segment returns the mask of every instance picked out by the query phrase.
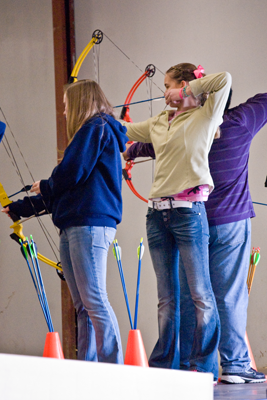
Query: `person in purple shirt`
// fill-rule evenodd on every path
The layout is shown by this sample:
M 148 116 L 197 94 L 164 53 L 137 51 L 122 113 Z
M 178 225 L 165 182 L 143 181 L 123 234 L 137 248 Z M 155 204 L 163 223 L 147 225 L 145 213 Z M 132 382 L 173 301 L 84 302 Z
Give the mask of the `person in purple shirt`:
M 221 336 L 219 348 L 222 370 L 221 383 L 258 383 L 266 381 L 265 375 L 254 370 L 250 365 L 250 359 L 245 339 L 248 299 L 247 280 L 251 242 L 251 218 L 255 217 L 248 181 L 248 170 L 249 150 L 253 138 L 267 122 L 267 93 L 258 94 L 236 107 L 229 109 L 232 92 L 231 90 L 223 118 L 224 122 L 220 127 L 221 134 L 219 139 L 215 139 L 209 154 L 209 164 L 215 187 L 205 204 L 209 223 L 210 236 L 209 251 L 209 260 L 211 280 L 216 299 L 221 322 Z M 188 369 L 193 340 L 197 340 L 193 335 L 196 321 L 194 306 L 194 301 L 191 297 L 187 281 L 189 279 L 180 259 L 179 267 L 181 291 L 180 295 L 181 319 L 180 337 L 181 357 L 180 365 L 181 369 Z M 125 154 L 125 159 L 147 156 L 155 157 L 152 144 L 135 143 L 128 148 Z M 215 379 L 218 375 L 218 365 L 214 365 L 214 372 Z

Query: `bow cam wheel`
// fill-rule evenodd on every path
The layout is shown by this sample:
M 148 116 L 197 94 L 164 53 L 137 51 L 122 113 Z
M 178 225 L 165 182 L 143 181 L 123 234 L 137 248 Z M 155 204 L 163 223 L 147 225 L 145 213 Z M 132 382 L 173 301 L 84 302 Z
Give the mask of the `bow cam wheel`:
M 92 35 L 92 38 L 96 38 L 97 39 L 95 43 L 96 44 L 100 44 L 102 42 L 103 38 L 103 32 L 100 30 L 95 30 Z
M 147 73 L 147 77 L 153 77 L 156 71 L 156 67 L 152 64 L 149 64 L 145 69 L 145 70 Z

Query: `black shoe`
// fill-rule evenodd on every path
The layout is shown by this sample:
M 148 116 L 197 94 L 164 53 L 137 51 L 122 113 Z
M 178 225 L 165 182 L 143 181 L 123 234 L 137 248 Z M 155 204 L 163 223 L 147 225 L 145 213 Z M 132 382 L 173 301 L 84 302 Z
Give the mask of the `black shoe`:
M 246 371 L 242 373 L 222 373 L 221 382 L 224 383 L 230 384 L 249 383 L 261 383 L 266 381 L 266 376 L 262 373 L 258 372 L 252 368 L 251 368 Z

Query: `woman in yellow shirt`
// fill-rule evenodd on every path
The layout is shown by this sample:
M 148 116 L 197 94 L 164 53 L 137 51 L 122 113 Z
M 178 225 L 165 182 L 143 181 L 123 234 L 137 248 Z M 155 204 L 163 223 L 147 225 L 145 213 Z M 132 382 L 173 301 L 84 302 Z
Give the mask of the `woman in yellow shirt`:
M 159 338 L 149 359 L 149 365 L 155 367 L 179 369 L 179 334 L 180 326 L 178 261 L 180 255 L 184 264 L 192 298 L 194 303 L 197 321 L 189 369 L 204 372 L 211 372 L 217 359 L 217 352 L 220 330 L 218 313 L 209 275 L 208 252 L 209 232 L 204 202 L 214 187 L 208 164 L 208 154 L 218 127 L 222 122 L 223 113 L 231 85 L 231 75 L 226 72 L 204 76 L 202 67 L 187 63 L 182 63 L 170 68 L 166 73 L 164 83 L 166 88 L 165 95 L 166 103 L 177 110 L 166 110 L 142 123 L 126 123 L 128 139 L 153 144 L 156 157 L 155 178 L 149 196 L 147 219 L 147 234 L 150 252 L 157 279 Z M 206 93 L 210 93 L 204 104 L 203 98 Z

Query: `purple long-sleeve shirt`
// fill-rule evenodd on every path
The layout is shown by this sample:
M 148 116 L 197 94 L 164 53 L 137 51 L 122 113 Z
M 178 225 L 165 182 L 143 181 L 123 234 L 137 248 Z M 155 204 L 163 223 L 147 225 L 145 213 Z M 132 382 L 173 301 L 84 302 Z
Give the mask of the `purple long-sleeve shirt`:
M 267 93 L 258 94 L 238 106 L 228 110 L 224 115 L 224 123 L 220 126 L 221 132 L 221 137 L 213 142 L 209 155 L 209 161 L 210 171 L 215 185 L 214 189 L 205 205 L 210 226 L 220 225 L 254 217 L 255 215 L 249 190 L 248 177 L 248 169 L 249 151 L 252 140 L 255 135 L 267 123 Z M 128 149 L 127 154 L 131 159 L 148 156 L 155 158 L 155 155 L 152 144 L 135 143 Z

